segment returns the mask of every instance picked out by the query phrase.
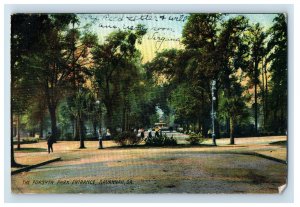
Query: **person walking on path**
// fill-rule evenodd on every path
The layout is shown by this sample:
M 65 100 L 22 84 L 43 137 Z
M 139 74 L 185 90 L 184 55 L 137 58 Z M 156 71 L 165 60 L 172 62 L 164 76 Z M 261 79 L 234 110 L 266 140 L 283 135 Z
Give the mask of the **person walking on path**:
M 102 144 L 103 137 L 101 129 L 99 127 L 98 133 L 99 145 L 98 149 L 103 149 L 103 142 Z
M 53 152 L 53 147 L 54 139 L 51 133 L 49 131 L 47 138 L 48 152 L 49 155 L 51 149 L 52 154 Z

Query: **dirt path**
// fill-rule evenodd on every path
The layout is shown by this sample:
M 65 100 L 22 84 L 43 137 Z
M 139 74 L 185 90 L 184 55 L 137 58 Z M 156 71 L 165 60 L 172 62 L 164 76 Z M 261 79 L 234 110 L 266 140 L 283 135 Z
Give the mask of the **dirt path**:
M 104 142 L 106 149 L 97 151 L 97 142 L 86 142 L 87 149 L 78 150 L 78 142 L 60 142 L 54 145 L 54 154 L 49 154 L 42 152 L 22 152 L 16 153 L 17 160 L 33 157 L 60 156 L 62 160 L 21 174 L 12 176 L 12 188 L 15 193 L 110 193 L 215 193 L 278 193 L 278 187 L 284 184 L 287 172 L 287 165 L 255 156 L 231 154 L 232 151 L 236 152 L 250 150 L 255 151 L 270 150 L 274 152 L 286 149 L 281 145 L 267 144 L 274 141 L 283 141 L 284 137 L 275 139 L 267 138 L 258 139 L 255 143 L 248 139 L 244 139 L 244 142 L 234 146 L 222 145 L 218 147 L 186 147 L 164 148 L 117 148 L 113 142 Z M 29 148 L 35 147 L 43 149 L 44 143 L 25 146 Z M 237 140 L 238 144 L 243 140 Z M 222 140 L 225 144 L 227 140 Z

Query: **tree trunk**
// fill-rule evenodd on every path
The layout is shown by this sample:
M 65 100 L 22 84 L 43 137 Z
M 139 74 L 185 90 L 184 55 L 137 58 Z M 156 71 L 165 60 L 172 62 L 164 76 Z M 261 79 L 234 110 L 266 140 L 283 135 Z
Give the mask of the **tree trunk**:
M 235 136 L 234 133 L 234 129 L 235 125 L 233 117 L 230 117 L 230 144 L 233 145 L 235 144 L 235 139 L 234 141 Z
M 15 167 L 18 166 L 18 165 L 15 160 L 14 154 L 14 150 L 13 137 L 13 115 L 11 110 L 10 120 L 11 118 L 10 123 L 11 121 L 11 132 L 10 136 L 11 140 L 11 167 Z
M 258 131 L 258 114 L 257 99 L 257 86 L 255 83 L 255 133 L 257 137 Z
M 111 106 L 106 105 L 108 106 L 106 106 L 107 110 L 107 119 L 106 128 L 110 129 L 111 133 L 113 129 L 112 130 L 113 115 Z
M 84 119 L 81 118 L 80 120 L 81 128 L 81 135 L 83 139 L 83 141 L 86 137 L 86 132 L 85 123 Z
M 254 94 L 255 101 L 254 108 L 255 106 L 254 112 L 255 110 L 254 114 L 255 112 L 255 135 L 258 136 L 258 112 L 257 97 L 257 89 L 258 79 L 257 74 L 258 76 L 257 72 L 258 68 L 258 61 L 255 61 L 254 72 L 254 85 L 255 89 Z
M 20 118 L 18 114 L 17 116 L 17 137 L 18 145 L 17 143 L 17 148 L 19 151 L 21 147 L 20 146 Z
M 78 118 L 78 123 L 77 123 L 79 131 L 80 146 L 79 148 L 81 149 L 85 148 L 84 141 L 84 137 L 82 135 L 82 124 L 80 118 Z
M 273 129 L 275 132 L 276 135 L 278 132 L 278 120 L 277 116 L 278 110 L 278 108 L 277 105 L 273 112 L 273 120 L 274 120 L 273 124 L 274 122 Z
M 39 138 L 43 138 L 44 122 L 43 117 L 41 117 L 40 122 L 40 128 L 39 126 L 40 129 Z
M 217 118 L 215 118 L 215 136 L 216 138 L 220 138 L 220 126 L 219 122 Z M 218 87 L 216 87 L 215 94 L 215 98 L 216 98 L 214 107 L 216 115 L 217 115 L 218 109 L 218 103 L 219 105 L 218 99 L 219 101 L 218 94 Z
M 282 105 L 280 111 L 280 133 L 283 134 L 284 134 L 285 126 L 286 128 L 284 121 L 284 111 L 283 113 L 284 109 L 283 111 L 284 105 Z
M 264 65 L 266 61 L 266 60 L 262 62 L 262 69 L 261 73 L 262 87 L 261 86 L 262 90 L 262 100 L 263 116 L 263 127 L 265 131 L 266 122 L 265 117 L 265 110 L 266 112 L 265 105 L 265 88 L 264 84 L 265 86 L 264 70 Z
M 97 121 L 95 120 L 93 120 L 93 134 L 96 138 L 97 136 Z M 100 128 L 101 128 L 101 127 L 100 126 Z
M 78 121 L 77 118 L 74 118 L 73 121 L 73 139 L 76 140 L 80 140 L 78 138 L 79 136 L 77 124 Z
M 190 129 L 190 123 L 188 121 L 187 125 L 186 129 L 187 127 L 187 133 L 189 133 Z
M 130 128 L 129 117 L 129 112 L 127 112 L 126 115 L 126 130 L 128 130 L 129 132 Z
M 57 126 L 56 122 L 57 124 L 56 115 L 56 106 L 49 106 L 48 108 L 49 110 L 51 122 L 51 127 L 52 135 L 54 139 L 54 141 L 56 141 L 58 137 L 57 137 L 58 135 Z
M 102 131 L 103 123 L 103 116 L 102 111 L 100 108 L 99 115 L 99 121 L 98 119 L 99 125 L 99 127 Z
M 109 81 L 110 81 L 108 77 L 106 80 L 105 96 L 104 94 L 105 97 L 104 102 L 107 112 L 107 117 L 106 128 L 111 130 L 109 131 L 112 133 L 114 129 L 113 129 L 112 125 L 113 119 L 112 121 L 113 117 L 113 113 L 112 102 L 113 101 L 110 94 L 110 88 Z
M 122 121 L 122 131 L 126 131 L 126 110 L 125 106 L 123 106 Z
M 267 72 L 266 63 L 265 66 L 264 70 L 265 76 L 265 119 L 267 122 L 268 118 L 268 79 Z

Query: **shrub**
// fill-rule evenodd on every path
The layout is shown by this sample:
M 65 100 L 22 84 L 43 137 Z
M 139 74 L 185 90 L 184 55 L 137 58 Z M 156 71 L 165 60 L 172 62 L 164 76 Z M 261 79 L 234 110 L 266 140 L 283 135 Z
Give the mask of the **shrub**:
M 23 144 L 28 143 L 38 143 L 39 142 L 39 138 L 31 137 L 26 137 L 28 138 L 23 138 L 21 143 Z
M 91 133 L 89 133 L 85 135 L 85 140 L 88 141 L 98 140 L 98 137 L 94 135 L 96 134 Z
M 141 142 L 142 138 L 137 136 L 134 132 L 126 131 L 119 133 L 118 135 L 113 138 L 116 143 L 122 146 L 135 145 Z
M 68 132 L 70 133 L 65 133 L 64 136 L 64 140 L 67 141 L 72 141 L 73 139 L 73 133 Z
M 192 145 L 197 145 L 203 142 L 204 140 L 204 138 L 202 138 L 202 134 L 201 133 L 195 134 L 197 133 L 193 133 L 188 136 L 190 137 L 185 140 L 187 141 Z
M 177 141 L 178 140 L 174 139 L 173 135 L 170 137 L 166 136 L 168 135 L 163 135 L 163 137 L 165 137 L 164 141 L 164 145 L 167 146 L 173 146 L 177 145 Z
M 174 136 L 170 137 L 169 137 L 165 134 L 163 135 L 161 135 L 157 137 L 148 138 L 146 141 L 146 145 L 151 146 L 173 146 L 177 145 L 177 140 L 172 137 Z

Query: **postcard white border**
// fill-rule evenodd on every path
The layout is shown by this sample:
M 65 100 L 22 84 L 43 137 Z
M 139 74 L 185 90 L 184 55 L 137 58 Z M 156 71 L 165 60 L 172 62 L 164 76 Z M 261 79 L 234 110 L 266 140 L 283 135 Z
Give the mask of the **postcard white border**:
M 277 13 L 284 12 L 288 14 L 288 52 L 289 56 L 288 61 L 289 76 L 288 83 L 289 92 L 288 101 L 289 111 L 288 140 L 288 185 L 283 194 L 276 195 L 230 194 L 129 194 L 54 194 L 24 194 L 20 195 L 16 194 L 11 194 L 10 163 L 10 139 L 4 139 L 4 201 L 10 203 L 93 203 L 97 202 L 116 203 L 142 203 L 146 202 L 151 203 L 166 203 L 170 202 L 183 203 L 194 203 L 196 202 L 207 203 L 291 203 L 294 199 L 294 116 L 294 45 L 294 6 L 291 4 L 247 4 L 239 5 L 235 4 L 193 5 L 152 5 L 140 4 L 130 5 L 126 4 L 110 5 L 70 5 L 66 4 L 54 5 L 39 4 L 31 5 L 23 5 L 4 5 L 4 98 L 4 137 L 10 136 L 10 78 L 10 15 L 13 13 L 111 13 L 174 13 L 212 12 L 233 13 Z

